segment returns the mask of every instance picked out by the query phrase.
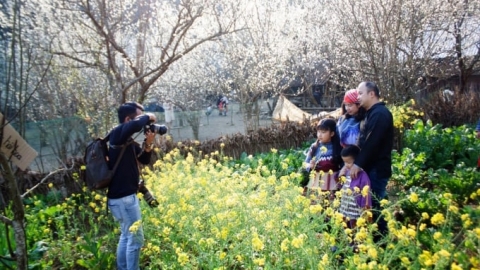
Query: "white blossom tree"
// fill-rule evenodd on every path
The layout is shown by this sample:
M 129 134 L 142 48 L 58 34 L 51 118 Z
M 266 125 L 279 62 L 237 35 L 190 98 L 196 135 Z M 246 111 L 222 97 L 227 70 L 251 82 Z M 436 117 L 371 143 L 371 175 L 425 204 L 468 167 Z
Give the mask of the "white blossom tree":
M 0 80 L 0 109 L 2 113 L 0 120 L 0 145 L 4 145 L 6 139 L 5 127 L 16 121 L 19 133 L 25 135 L 26 108 L 32 95 L 38 90 L 38 86 L 42 83 L 50 65 L 49 58 L 45 59 L 38 55 L 34 47 L 29 44 L 24 31 L 31 25 L 32 18 L 20 1 L 15 0 L 10 2 L 1 3 L 0 16 L 0 34 L 2 38 L 0 50 L 0 69 L 1 73 Z M 12 156 L 17 153 L 19 145 L 18 141 L 14 141 L 12 149 L 0 151 L 0 220 L 4 225 L 6 239 L 2 239 L 8 248 L 8 254 L 0 254 L 0 268 L 7 267 L 5 261 L 15 261 L 17 269 L 28 269 L 27 238 L 25 230 L 25 208 L 22 201 L 23 197 L 17 184 L 18 180 L 16 172 L 18 168 L 12 162 Z M 11 238 L 10 229 L 14 230 Z M 7 204 L 10 209 L 6 212 Z
M 417 90 L 417 81 L 420 75 L 426 76 L 438 78 L 439 60 L 451 57 L 457 59 L 458 66 L 463 66 L 463 70 L 471 70 L 475 65 L 476 57 L 470 58 L 470 64 L 464 65 L 466 59 L 464 53 L 476 48 L 479 38 L 478 27 L 471 27 L 478 24 L 478 3 L 470 1 L 430 1 L 408 0 L 396 1 L 390 0 L 368 1 L 341 0 L 331 2 L 326 6 L 332 19 L 328 21 L 330 31 L 328 38 L 330 42 L 330 48 L 325 58 L 329 60 L 335 80 L 349 87 L 356 87 L 359 81 L 368 79 L 377 82 L 383 94 L 387 99 L 400 102 L 412 97 L 413 93 Z M 444 76 L 453 76 L 450 72 Z M 476 51 L 472 55 L 479 55 Z

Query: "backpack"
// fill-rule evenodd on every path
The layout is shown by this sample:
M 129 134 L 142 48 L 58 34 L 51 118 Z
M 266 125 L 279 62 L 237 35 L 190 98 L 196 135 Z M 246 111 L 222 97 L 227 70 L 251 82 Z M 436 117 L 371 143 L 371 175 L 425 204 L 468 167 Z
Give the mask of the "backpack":
M 85 167 L 85 182 L 88 188 L 92 190 L 104 189 L 108 187 L 116 169 L 121 159 L 126 148 L 126 144 L 122 145 L 121 144 L 122 150 L 117 160 L 113 169 L 109 169 L 108 162 L 108 144 L 110 133 L 104 138 L 98 138 L 89 143 L 86 149 L 84 157 Z

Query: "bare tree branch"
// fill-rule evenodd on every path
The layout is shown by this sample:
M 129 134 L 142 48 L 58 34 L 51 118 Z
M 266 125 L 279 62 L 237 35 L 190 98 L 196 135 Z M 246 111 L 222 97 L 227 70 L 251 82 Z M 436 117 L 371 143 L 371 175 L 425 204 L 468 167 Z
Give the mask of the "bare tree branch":
M 22 199 L 26 197 L 27 195 L 31 193 L 53 175 L 65 171 L 73 170 L 74 166 L 74 162 L 72 162 L 72 166 L 70 168 L 66 168 L 58 169 L 56 170 L 51 172 L 42 179 L 41 179 L 39 183 L 38 183 L 34 186 L 28 190 L 22 195 L 21 196 Z

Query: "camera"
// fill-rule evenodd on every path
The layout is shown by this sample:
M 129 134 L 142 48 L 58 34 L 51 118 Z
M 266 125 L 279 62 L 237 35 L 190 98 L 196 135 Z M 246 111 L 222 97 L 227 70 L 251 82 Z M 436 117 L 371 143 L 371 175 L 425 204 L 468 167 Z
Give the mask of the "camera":
M 144 133 L 147 133 L 145 132 L 150 131 L 156 134 L 163 135 L 167 133 L 168 129 L 165 125 L 160 125 L 152 123 L 154 122 L 149 122 L 144 128 Z
M 159 206 L 159 204 L 158 202 L 148 189 L 146 187 L 143 180 L 140 180 L 138 187 L 138 191 L 143 194 L 143 197 L 149 206 L 153 208 Z

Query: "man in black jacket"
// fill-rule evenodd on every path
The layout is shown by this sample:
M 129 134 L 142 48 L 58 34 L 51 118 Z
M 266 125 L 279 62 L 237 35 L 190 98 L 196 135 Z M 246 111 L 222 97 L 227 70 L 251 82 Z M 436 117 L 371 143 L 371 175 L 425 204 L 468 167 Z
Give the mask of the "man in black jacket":
M 380 100 L 379 88 L 372 82 L 361 82 L 358 87 L 358 98 L 361 106 L 366 109 L 366 114 L 364 119 L 360 126 L 359 146 L 361 150 L 355 161 L 355 164 L 350 171 L 351 176 L 355 179 L 359 170 L 364 170 L 368 175 L 371 181 L 372 201 L 372 206 L 375 215 L 381 210 L 380 201 L 386 197 L 386 188 L 388 181 L 392 174 L 392 166 L 391 152 L 393 148 L 394 130 L 392 114 Z M 378 222 L 379 230 L 382 234 L 386 233 L 387 229 L 385 221 L 381 218 Z
M 124 269 L 135 270 L 139 269 L 139 264 L 140 250 L 143 245 L 144 238 L 141 223 L 141 213 L 137 195 L 140 174 L 137 161 L 143 164 L 148 164 L 150 161 L 155 133 L 148 131 L 145 135 L 145 140 L 142 148 L 137 143 L 127 143 L 133 140 L 132 135 L 137 132 L 141 131 L 148 123 L 156 121 L 155 114 L 143 114 L 143 106 L 135 102 L 128 102 L 121 105 L 118 110 L 118 114 L 120 125 L 114 128 L 110 135 L 109 142 L 110 147 L 109 154 L 109 166 L 113 167 L 119 156 L 124 145 L 126 145 L 125 151 L 121 159 L 109 186 L 107 195 L 108 199 L 108 207 L 114 217 L 120 224 L 121 233 L 117 249 L 117 269 Z

